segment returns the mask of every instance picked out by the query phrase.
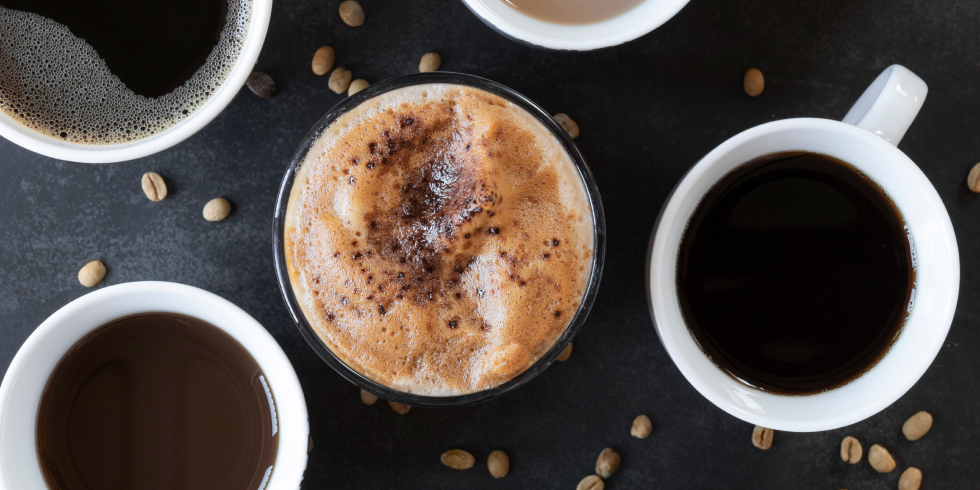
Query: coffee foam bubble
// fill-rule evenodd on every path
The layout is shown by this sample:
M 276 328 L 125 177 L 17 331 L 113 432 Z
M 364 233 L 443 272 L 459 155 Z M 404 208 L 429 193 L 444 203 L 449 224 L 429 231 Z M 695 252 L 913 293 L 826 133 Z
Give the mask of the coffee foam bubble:
M 194 75 L 179 87 L 162 97 L 150 98 L 135 94 L 111 72 L 95 50 L 84 40 L 73 35 L 66 26 L 37 14 L 0 7 L 0 110 L 21 124 L 39 133 L 68 142 L 93 145 L 109 145 L 136 141 L 159 133 L 189 118 L 208 101 L 230 72 L 244 45 L 252 7 L 249 0 L 229 0 L 225 26 L 214 49 Z
M 474 88 L 448 84 L 428 84 L 396 89 L 364 102 L 334 121 L 312 146 L 295 179 L 287 207 L 284 244 L 290 280 L 305 316 L 323 342 L 346 364 L 367 377 L 396 390 L 438 396 L 472 393 L 501 385 L 536 363 L 564 332 L 579 307 L 588 285 L 593 259 L 593 228 L 589 198 L 574 163 L 558 139 L 531 114 L 501 97 Z

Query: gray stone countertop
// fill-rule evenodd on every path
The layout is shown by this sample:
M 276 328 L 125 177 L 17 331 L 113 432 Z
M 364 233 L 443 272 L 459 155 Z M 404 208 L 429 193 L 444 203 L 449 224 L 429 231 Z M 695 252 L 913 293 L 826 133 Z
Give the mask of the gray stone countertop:
M 245 309 L 273 334 L 296 368 L 307 398 L 314 447 L 303 488 L 474 488 L 571 489 L 592 470 L 598 452 L 609 445 L 623 454 L 623 465 L 607 489 L 895 489 L 901 469 L 913 465 L 924 471 L 924 488 L 977 488 L 980 484 L 980 416 L 980 354 L 980 305 L 972 296 L 980 291 L 980 255 L 973 248 L 980 235 L 980 201 L 965 187 L 966 173 L 980 158 L 980 3 L 969 0 L 693 0 L 674 18 L 649 35 L 619 47 L 584 53 L 544 51 L 508 40 L 486 26 L 456 0 L 362 1 L 368 22 L 356 29 L 343 26 L 337 15 L 338 0 L 276 0 L 268 36 L 256 68 L 274 77 L 280 95 L 267 101 L 243 90 L 211 124 L 184 142 L 154 156 L 119 164 L 89 165 L 54 161 L 0 139 L 0 372 L 4 372 L 24 339 L 52 312 L 88 291 L 75 280 L 79 266 L 96 257 L 108 264 L 105 285 L 144 280 L 174 281 L 213 291 Z M 518 391 L 475 407 L 394 414 L 386 405 L 362 406 L 357 389 L 337 375 L 308 347 L 287 314 L 273 271 L 271 228 L 276 190 L 296 146 L 316 121 L 340 99 L 309 68 L 314 50 L 325 43 L 336 48 L 339 65 L 372 82 L 414 72 L 423 53 L 439 51 L 443 69 L 484 76 L 518 90 L 552 113 L 565 112 L 578 121 L 582 132 L 577 141 L 602 192 L 608 225 L 606 270 L 596 304 L 568 362 L 558 363 Z M 921 167 L 944 200 L 956 231 L 962 263 L 961 299 L 947 341 L 931 368 L 909 392 L 884 412 L 854 426 L 822 433 L 777 433 L 771 450 L 759 451 L 750 444 L 752 426 L 730 417 L 700 396 L 672 364 L 654 332 L 644 294 L 644 264 L 648 238 L 661 203 L 685 171 L 712 148 L 746 128 L 777 119 L 805 116 L 839 119 L 880 71 L 895 62 L 907 66 L 929 83 L 929 98 L 899 148 Z M 838 447 L 845 434 L 890 448 L 900 469 L 880 476 L 866 462 L 853 466 L 841 462 Z M 899 431 L 904 419 L 921 409 L 934 413 L 936 425 L 924 439 L 910 444 Z M 159 204 L 148 201 L 140 190 L 140 176 L 149 170 L 161 173 L 170 185 L 170 196 Z M 441 452 L 459 446 L 478 458 L 475 469 L 458 473 L 439 464 Z M 490 477 L 483 462 L 492 449 L 505 449 L 512 461 L 511 475 L 499 481 Z M 224 222 L 208 223 L 201 218 L 202 205 L 217 195 L 231 200 L 234 212 Z M 741 76 L 751 66 L 766 74 L 766 91 L 756 99 L 742 93 Z M 654 419 L 654 434 L 644 441 L 629 437 L 630 421 L 642 412 Z

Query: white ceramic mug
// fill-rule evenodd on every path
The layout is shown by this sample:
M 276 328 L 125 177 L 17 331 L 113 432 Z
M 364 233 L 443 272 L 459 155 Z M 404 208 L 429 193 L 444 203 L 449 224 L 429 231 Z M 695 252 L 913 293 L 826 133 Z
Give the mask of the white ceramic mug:
M 157 134 L 131 142 L 107 145 L 90 145 L 66 141 L 37 132 L 21 124 L 0 110 L 0 136 L 31 151 L 56 159 L 87 163 L 107 163 L 131 160 L 157 153 L 173 146 L 191 136 L 210 122 L 226 107 L 238 92 L 253 69 L 265 39 L 271 15 L 272 0 L 252 0 L 248 26 L 241 51 L 228 75 L 209 98 L 183 121 Z
M 671 358 L 690 383 L 711 402 L 732 415 L 753 424 L 784 431 L 821 431 L 847 426 L 879 412 L 899 398 L 920 378 L 940 350 L 954 315 L 959 285 L 959 261 L 956 241 L 949 216 L 937 192 L 919 168 L 896 146 L 920 109 L 928 90 L 924 81 L 905 68 L 894 64 L 881 74 L 855 104 L 842 122 L 810 118 L 788 119 L 764 124 L 740 133 L 711 151 L 684 176 L 665 203 L 651 240 L 648 268 L 648 292 L 653 319 L 659 336 Z M 844 386 L 814 395 L 802 396 L 773 395 L 744 385 L 719 369 L 703 354 L 687 328 L 677 301 L 676 267 L 679 244 L 688 221 L 702 198 L 722 177 L 741 164 L 761 156 L 782 151 L 804 151 L 825 154 L 851 164 L 876 182 L 896 204 L 910 231 L 917 268 L 913 308 L 899 336 L 882 360 L 866 373 Z
M 80 339 L 98 327 L 120 317 L 143 312 L 173 312 L 195 317 L 222 329 L 244 346 L 257 362 L 265 375 L 275 401 L 275 412 L 278 418 L 279 446 L 274 468 L 265 490 L 294 490 L 299 488 L 306 467 L 309 438 L 308 416 L 304 396 L 297 377 L 288 359 L 271 335 L 247 313 L 221 297 L 195 287 L 165 282 L 135 282 L 106 287 L 76 299 L 53 314 L 38 327 L 18 351 L 0 385 L 0 490 L 47 489 L 39 464 L 36 443 L 36 422 L 40 400 L 49 377 L 66 352 Z
M 465 5 L 486 23 L 499 32 L 509 37 L 535 46 L 559 50 L 585 51 L 618 45 L 640 37 L 652 31 L 674 16 L 679 10 L 687 4 L 689 0 L 646 0 L 632 9 L 611 19 L 595 23 L 580 25 L 567 25 L 548 22 L 529 16 L 506 4 L 504 0 L 463 0 Z

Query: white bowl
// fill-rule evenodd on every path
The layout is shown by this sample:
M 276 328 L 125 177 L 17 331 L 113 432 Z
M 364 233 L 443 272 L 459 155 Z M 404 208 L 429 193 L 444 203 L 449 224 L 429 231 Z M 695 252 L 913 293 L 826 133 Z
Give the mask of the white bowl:
M 221 297 L 195 287 L 165 282 L 135 282 L 106 287 L 76 299 L 53 314 L 38 327 L 18 351 L 0 385 L 0 490 L 47 489 L 39 464 L 36 443 L 36 422 L 39 403 L 48 378 L 63 356 L 75 343 L 94 329 L 116 318 L 141 312 L 170 312 L 188 315 L 205 321 L 225 331 L 243 345 L 259 364 L 274 395 L 279 426 L 279 446 L 274 469 L 266 490 L 291 490 L 299 488 L 306 467 L 309 436 L 308 416 L 304 396 L 297 377 L 288 359 L 271 335 L 255 320 L 241 309 Z
M 31 151 L 56 159 L 87 163 L 107 163 L 131 160 L 153 154 L 171 147 L 191 136 L 210 122 L 228 105 L 238 92 L 253 69 L 264 42 L 271 16 L 272 0 L 251 0 L 251 13 L 244 44 L 235 64 L 226 78 L 211 97 L 185 120 L 157 134 L 131 142 L 108 145 L 90 145 L 68 142 L 31 130 L 0 110 L 0 135 L 14 143 Z
M 540 47 L 559 50 L 585 51 L 618 45 L 645 35 L 661 25 L 671 18 L 683 7 L 687 4 L 689 0 L 647 0 L 619 16 L 600 22 L 581 25 L 566 25 L 547 22 L 528 16 L 509 6 L 501 0 L 463 0 L 468 7 L 485 22 L 496 30 L 509 37 Z

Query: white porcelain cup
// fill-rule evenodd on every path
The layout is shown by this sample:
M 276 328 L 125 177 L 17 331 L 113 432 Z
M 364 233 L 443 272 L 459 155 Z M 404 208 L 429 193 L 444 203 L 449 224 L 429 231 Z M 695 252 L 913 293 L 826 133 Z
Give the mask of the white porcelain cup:
M 666 202 L 653 232 L 648 265 L 648 292 L 653 319 L 659 336 L 671 358 L 690 383 L 710 401 L 733 416 L 753 424 L 783 431 L 822 431 L 850 425 L 881 411 L 903 395 L 923 374 L 940 350 L 953 318 L 959 286 L 959 259 L 955 235 L 947 212 L 936 190 L 917 166 L 896 147 L 920 108 L 928 91 L 925 82 L 904 67 L 894 64 L 881 74 L 855 104 L 842 122 L 810 118 L 788 119 L 764 124 L 740 133 L 711 151 L 682 178 Z M 742 384 L 715 366 L 701 351 L 685 324 L 678 302 L 675 274 L 679 244 L 689 219 L 702 198 L 716 182 L 739 165 L 760 156 L 783 151 L 803 151 L 821 153 L 849 163 L 875 181 L 895 203 L 910 230 L 916 274 L 913 308 L 897 340 L 880 362 L 862 376 L 839 388 L 809 396 L 787 396 L 770 394 Z
M 679 10 L 687 4 L 689 0 L 646 0 L 630 10 L 613 18 L 596 23 L 581 25 L 567 25 L 548 22 L 529 16 L 506 4 L 505 0 L 463 0 L 465 5 L 487 24 L 504 35 L 535 46 L 558 50 L 586 51 L 618 45 L 640 37 L 652 31 L 674 16 Z
M 0 385 L 0 490 L 47 489 L 39 464 L 36 443 L 36 422 L 40 400 L 47 381 L 64 354 L 79 340 L 96 328 L 120 317 L 143 312 L 174 312 L 201 319 L 225 331 L 245 347 L 262 369 L 274 398 L 279 430 L 279 448 L 271 476 L 265 490 L 294 490 L 299 488 L 306 467 L 309 433 L 307 410 L 303 393 L 297 377 L 288 359 L 271 335 L 247 313 L 221 297 L 195 287 L 165 282 L 135 282 L 106 287 L 76 299 L 53 314 L 38 327 L 18 351 Z
M 189 117 L 159 133 L 139 140 L 124 143 L 107 145 L 91 145 L 69 142 L 37 132 L 19 123 L 15 119 L 0 111 L 0 136 L 31 151 L 56 159 L 87 163 L 109 163 L 136 159 L 165 150 L 188 138 L 213 120 L 230 102 L 238 92 L 253 69 L 265 39 L 271 15 L 272 0 L 252 0 L 248 26 L 241 51 L 228 75 L 201 107 L 197 108 Z

